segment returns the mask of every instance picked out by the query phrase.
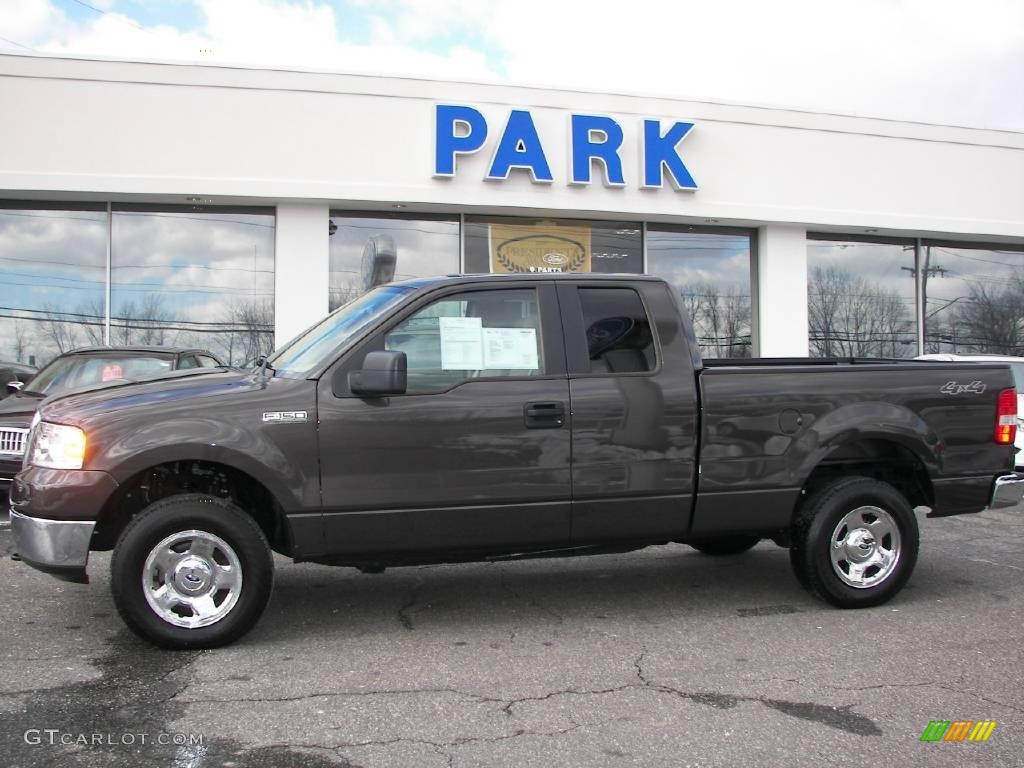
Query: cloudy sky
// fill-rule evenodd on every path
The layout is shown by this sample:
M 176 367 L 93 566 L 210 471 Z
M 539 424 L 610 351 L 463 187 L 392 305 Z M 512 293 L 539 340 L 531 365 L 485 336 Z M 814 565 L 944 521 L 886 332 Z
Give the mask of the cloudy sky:
M 1024 131 L 1024 0 L 714 0 L 632 0 L 628 3 L 535 0 L 17 0 L 0 0 L 0 51 L 66 53 L 117 57 L 310 68 L 658 94 Z

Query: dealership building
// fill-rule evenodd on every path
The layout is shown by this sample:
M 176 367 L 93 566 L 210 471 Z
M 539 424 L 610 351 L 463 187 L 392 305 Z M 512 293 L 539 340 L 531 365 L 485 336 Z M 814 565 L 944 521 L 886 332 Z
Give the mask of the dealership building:
M 1024 354 L 1024 134 L 773 108 L 631 95 L 318 72 L 0 54 L 0 308 L 0 361 L 44 363 L 62 350 L 97 343 L 201 346 L 238 364 L 251 360 L 376 284 L 409 277 L 466 272 L 643 272 L 665 277 L 693 317 L 702 354 L 715 357 L 817 355 L 910 357 L 927 352 Z

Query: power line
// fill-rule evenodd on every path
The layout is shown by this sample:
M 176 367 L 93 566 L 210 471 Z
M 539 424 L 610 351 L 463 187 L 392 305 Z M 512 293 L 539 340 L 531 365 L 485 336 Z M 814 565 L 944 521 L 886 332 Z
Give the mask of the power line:
M 226 293 L 236 295 L 247 295 L 252 297 L 276 295 L 273 289 L 263 290 L 257 290 L 245 288 L 229 288 L 214 286 L 183 287 L 179 288 L 165 286 L 157 283 L 140 283 L 134 284 L 115 285 L 112 289 L 115 293 L 159 293 L 176 295 L 199 294 L 217 295 Z M 98 293 L 102 293 L 103 288 L 88 286 L 66 285 L 54 286 L 63 290 L 92 291 Z M 17 282 L 5 281 L 4 285 L 9 285 L 29 287 L 47 287 L 39 282 Z M 87 282 L 99 282 L 97 281 L 83 281 Z
M 0 40 L 7 43 L 29 51 L 38 52 L 36 49 L 30 47 L 9 39 L 0 36 Z
M 91 5 L 81 0 L 70 0 L 73 2 L 81 6 L 91 10 L 97 13 L 117 19 L 129 24 L 141 31 L 146 31 L 140 25 L 128 18 L 120 15 L 115 15 L 111 14 L 106 11 Z

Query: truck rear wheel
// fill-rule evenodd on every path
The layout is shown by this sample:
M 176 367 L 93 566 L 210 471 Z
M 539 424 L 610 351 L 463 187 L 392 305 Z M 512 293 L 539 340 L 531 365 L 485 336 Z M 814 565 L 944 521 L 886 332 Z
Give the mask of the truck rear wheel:
M 690 546 L 704 554 L 715 556 L 723 556 L 739 554 L 751 549 L 760 541 L 759 537 L 741 534 L 700 541 L 688 542 Z
M 182 494 L 155 502 L 133 518 L 118 539 L 111 562 L 111 586 L 116 607 L 126 624 L 140 637 L 166 648 L 211 648 L 232 643 L 255 625 L 269 600 L 273 578 L 273 560 L 265 535 L 250 516 L 230 502 L 200 494 Z
M 801 508 L 794 523 L 791 553 L 791 563 L 798 580 L 813 594 L 839 607 L 847 608 L 875 606 L 887 601 L 900 591 L 911 575 L 918 555 L 919 533 L 916 517 L 908 501 L 897 489 L 887 483 L 864 477 L 845 477 L 818 490 Z

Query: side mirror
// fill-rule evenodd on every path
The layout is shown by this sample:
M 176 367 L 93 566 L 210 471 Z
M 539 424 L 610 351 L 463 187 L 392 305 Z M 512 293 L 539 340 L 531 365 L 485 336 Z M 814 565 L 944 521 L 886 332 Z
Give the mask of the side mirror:
M 16 380 L 7 383 L 7 389 L 8 393 L 12 394 L 22 389 L 25 383 Z
M 348 372 L 348 389 L 354 394 L 367 397 L 378 397 L 404 394 L 407 389 L 407 357 L 404 352 L 394 351 L 374 351 L 368 353 L 363 362 L 362 370 Z M 335 381 L 334 391 L 337 396 L 340 391 Z

